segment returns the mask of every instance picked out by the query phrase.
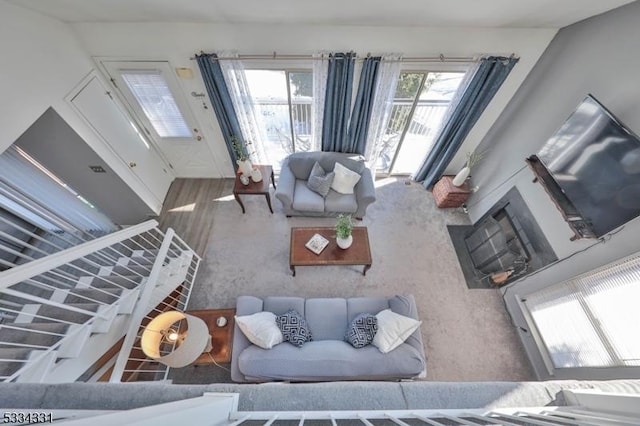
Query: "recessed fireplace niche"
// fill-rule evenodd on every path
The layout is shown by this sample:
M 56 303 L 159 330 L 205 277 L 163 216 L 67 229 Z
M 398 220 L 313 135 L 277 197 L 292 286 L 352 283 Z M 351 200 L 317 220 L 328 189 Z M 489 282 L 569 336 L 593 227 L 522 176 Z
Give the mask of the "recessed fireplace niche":
M 469 288 L 492 288 L 510 283 L 557 260 L 557 257 L 524 201 L 518 190 L 514 187 L 505 194 L 485 215 L 472 226 L 447 226 L 461 267 Z

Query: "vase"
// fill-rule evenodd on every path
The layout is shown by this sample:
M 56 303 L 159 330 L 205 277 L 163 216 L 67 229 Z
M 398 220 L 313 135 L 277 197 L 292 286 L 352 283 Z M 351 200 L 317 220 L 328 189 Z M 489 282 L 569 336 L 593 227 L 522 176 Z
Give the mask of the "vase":
M 250 175 L 253 181 L 255 182 L 259 182 L 263 179 L 261 171 L 257 168 L 253 168 L 251 171 Z
M 460 170 L 454 178 L 453 177 L 452 184 L 457 187 L 458 187 L 462 186 L 468 177 L 470 173 L 471 170 L 467 165 Z
M 248 159 L 244 160 L 237 160 L 237 163 L 239 167 L 240 172 L 246 176 L 250 176 L 253 168 L 251 161 Z
M 337 245 L 342 249 L 346 249 L 350 247 L 352 245 L 353 239 L 352 235 L 350 235 L 346 238 L 341 238 L 337 237 L 336 240 Z

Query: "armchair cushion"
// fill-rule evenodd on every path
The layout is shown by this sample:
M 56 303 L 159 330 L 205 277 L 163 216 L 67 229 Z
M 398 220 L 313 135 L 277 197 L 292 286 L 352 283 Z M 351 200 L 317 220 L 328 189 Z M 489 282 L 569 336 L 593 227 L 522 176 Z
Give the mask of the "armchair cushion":
M 323 212 L 325 207 L 325 201 L 324 197 L 308 188 L 305 181 L 297 179 L 294 191 L 292 207 L 296 210 L 302 211 L 319 212 Z

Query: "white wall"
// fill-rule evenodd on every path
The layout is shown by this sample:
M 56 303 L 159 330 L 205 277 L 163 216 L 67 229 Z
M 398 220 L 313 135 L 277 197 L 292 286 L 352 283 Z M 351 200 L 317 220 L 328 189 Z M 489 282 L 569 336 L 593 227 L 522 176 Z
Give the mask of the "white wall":
M 153 200 L 147 188 L 133 176 L 128 168 L 96 135 L 66 102 L 65 98 L 80 81 L 94 68 L 94 64 L 68 25 L 34 12 L 0 1 L 0 93 L 2 97 L 0 104 L 0 152 L 4 151 L 50 107 L 54 108 L 58 113 L 107 164 L 144 200 Z M 147 202 L 153 210 L 158 207 L 151 201 Z
M 621 232 L 590 248 L 597 240 L 570 241 L 569 237 L 573 234 L 539 183 L 532 183 L 533 175 L 525 165 L 525 158 L 537 152 L 546 141 L 568 117 L 587 94 L 591 93 L 634 131 L 640 135 L 640 85 L 638 81 L 640 57 L 637 53 L 640 37 L 640 1 L 562 29 L 481 144 L 480 150 L 488 149 L 487 156 L 473 172 L 472 185 L 480 187 L 468 202 L 472 219 L 477 220 L 512 186 L 516 185 L 560 259 L 558 263 L 539 273 L 534 274 L 510 286 L 506 299 L 519 324 L 526 326 L 515 305 L 515 294 L 522 296 L 639 251 L 640 218 L 626 224 Z M 593 370 L 565 373 L 564 377 L 584 378 L 640 377 L 639 368 L 633 372 L 606 370 L 598 377 Z M 523 340 L 537 367 L 539 359 L 529 337 L 523 333 Z M 541 378 L 547 373 L 540 369 Z
M 553 29 L 508 29 L 395 27 L 260 25 L 124 23 L 113 24 L 97 23 L 72 24 L 74 30 L 91 56 L 124 57 L 169 60 L 173 67 L 190 67 L 196 70 L 196 79 L 180 81 L 205 137 L 224 175 L 232 176 L 233 172 L 219 127 L 211 109 L 203 110 L 200 101 L 190 96 L 191 91 L 205 92 L 194 61 L 189 60 L 195 53 L 234 49 L 241 54 L 270 54 L 276 51 L 281 54 L 311 54 L 319 50 L 340 51 L 352 50 L 362 55 L 369 53 L 401 52 L 406 56 L 436 56 L 442 53 L 447 56 L 471 56 L 481 54 L 518 54 L 521 60 L 474 128 L 460 154 L 452 163 L 449 172 L 457 171 L 464 162 L 464 153 L 476 146 L 538 59 L 557 31 Z

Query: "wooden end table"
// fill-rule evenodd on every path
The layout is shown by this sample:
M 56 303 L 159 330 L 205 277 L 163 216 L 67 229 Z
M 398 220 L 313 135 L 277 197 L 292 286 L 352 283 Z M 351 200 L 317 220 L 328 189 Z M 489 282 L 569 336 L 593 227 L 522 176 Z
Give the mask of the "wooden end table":
M 235 309 L 212 309 L 208 310 L 192 310 L 184 313 L 200 318 L 205 321 L 209 329 L 209 332 L 212 338 L 212 351 L 203 353 L 193 364 L 196 365 L 203 365 L 217 363 L 227 363 L 231 362 L 231 357 L 233 337 Z M 216 320 L 222 316 L 227 319 L 227 324 L 222 327 L 217 327 Z
M 276 188 L 273 169 L 271 165 L 253 165 L 254 168 L 258 168 L 261 172 L 263 179 L 259 182 L 255 182 L 251 179 L 249 185 L 243 185 L 240 179 L 241 173 L 239 170 L 236 174 L 233 192 L 234 197 L 241 207 L 243 215 L 245 212 L 245 207 L 239 195 L 265 195 L 270 212 L 273 214 L 270 197 L 269 188 L 269 178 L 275 189 Z
M 290 254 L 290 268 L 294 276 L 296 275 L 295 266 L 302 266 L 345 265 L 364 265 L 362 275 L 366 275 L 367 270 L 371 268 L 372 262 L 367 229 L 366 227 L 354 227 L 352 232 L 353 242 L 351 246 L 347 249 L 342 249 L 337 246 L 335 231 L 334 227 L 293 227 L 291 231 Z M 315 233 L 320 234 L 330 242 L 320 254 L 316 254 L 304 246 Z

